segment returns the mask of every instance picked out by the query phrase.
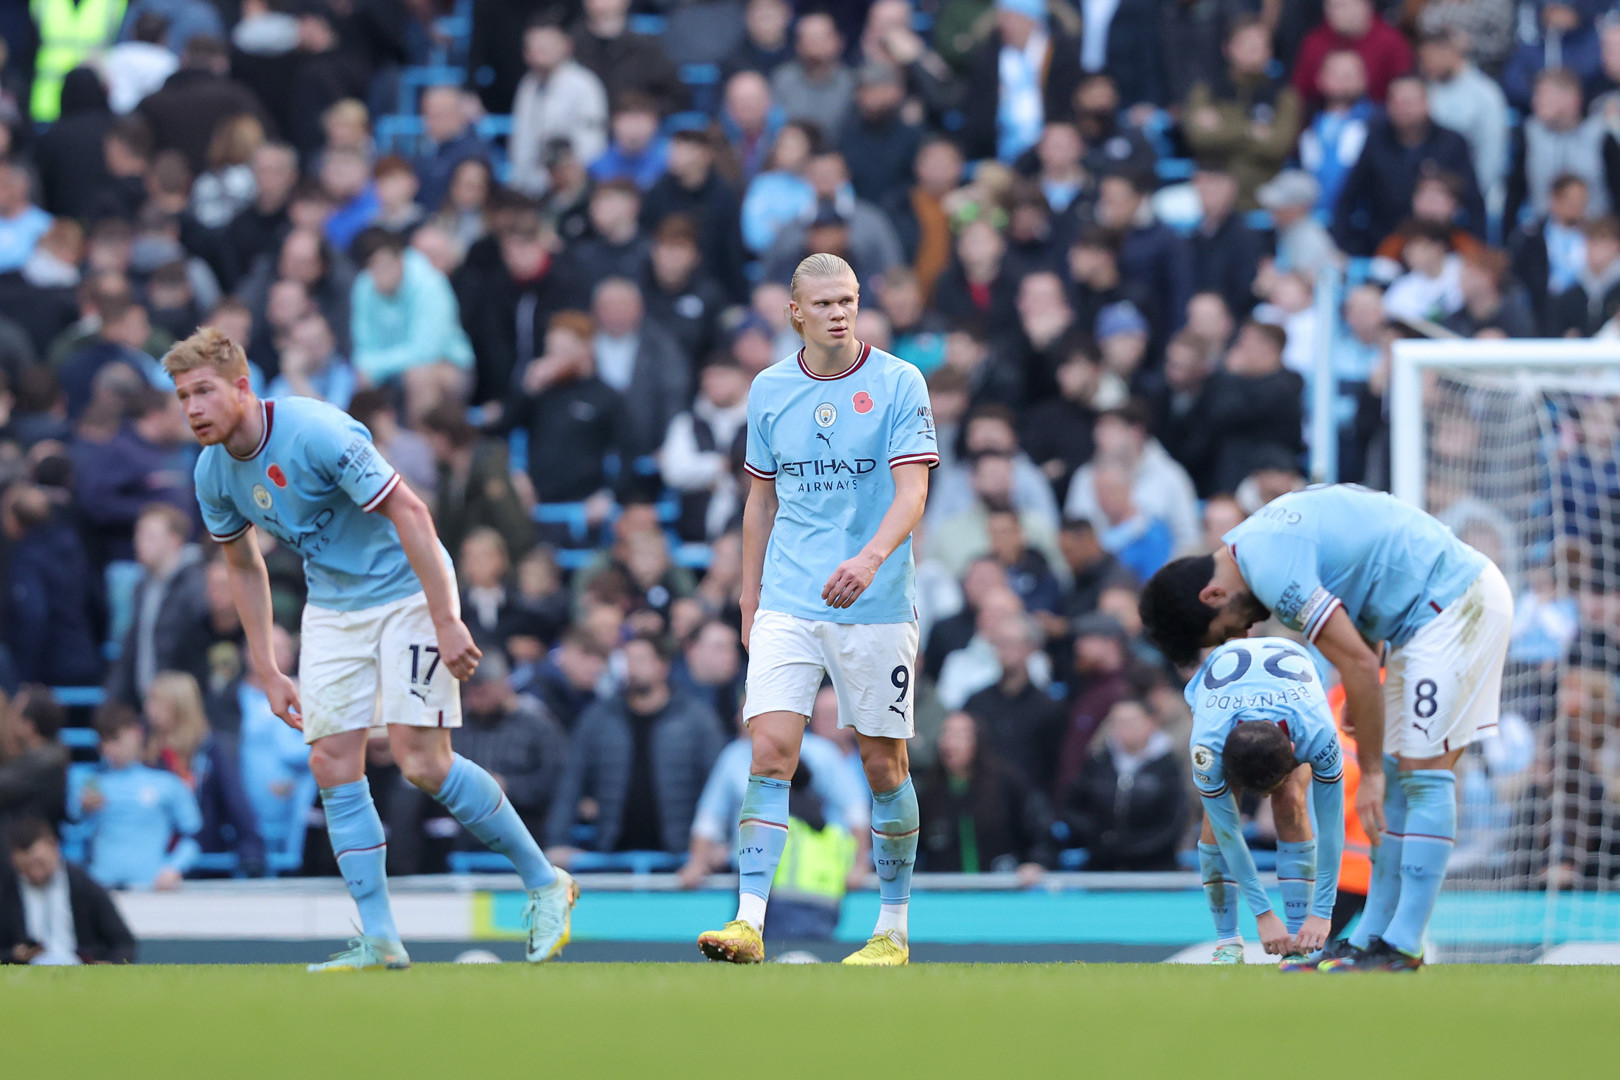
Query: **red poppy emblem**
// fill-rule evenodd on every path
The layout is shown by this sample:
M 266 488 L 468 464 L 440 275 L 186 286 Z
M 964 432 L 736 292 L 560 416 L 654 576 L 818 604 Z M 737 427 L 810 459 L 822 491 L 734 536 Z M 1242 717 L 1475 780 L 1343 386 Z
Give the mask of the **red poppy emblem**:
M 281 467 L 277 464 L 271 464 L 267 470 L 267 474 L 270 480 L 279 488 L 286 488 L 287 484 L 287 479 L 285 474 Z
M 873 399 L 865 391 L 861 391 L 854 394 L 853 399 L 853 407 L 858 414 L 864 414 L 868 413 L 873 409 L 874 405 Z

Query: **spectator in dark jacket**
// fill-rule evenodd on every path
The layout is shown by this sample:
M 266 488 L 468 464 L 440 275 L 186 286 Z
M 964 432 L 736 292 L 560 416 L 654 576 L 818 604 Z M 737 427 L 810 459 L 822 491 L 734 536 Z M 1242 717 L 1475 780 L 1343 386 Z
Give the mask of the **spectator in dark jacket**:
M 1162 340 L 1183 322 L 1187 301 L 1192 295 L 1192 263 L 1185 243 L 1173 230 L 1155 218 L 1148 198 L 1156 184 L 1149 174 L 1113 174 L 1101 179 L 1096 210 L 1097 224 L 1122 234 L 1118 259 L 1121 276 L 1142 286 L 1148 306 L 1143 310 L 1156 340 Z
M 43 208 L 54 215 L 87 220 L 113 180 L 107 169 L 104 140 L 115 119 L 107 103 L 106 90 L 93 68 L 81 67 L 67 73 L 63 83 L 61 114 L 40 137 L 34 155 L 43 197 Z
M 854 190 L 858 197 L 875 203 L 881 202 L 908 185 L 922 137 L 921 129 L 901 116 L 901 107 L 906 101 L 904 74 L 894 67 L 880 62 L 869 62 L 861 67 L 857 76 L 854 111 L 847 117 L 839 139 L 839 146 L 848 165 Z
M 1053 791 L 1058 798 L 1071 787 L 1081 772 L 1096 734 L 1113 707 L 1131 694 L 1131 660 L 1125 628 L 1117 619 L 1099 611 L 1076 620 L 1073 625 L 1073 673 L 1069 683 L 1068 724 L 1061 746 Z
M 1158 728 L 1143 703 L 1128 699 L 1114 706 L 1103 729 L 1101 744 L 1087 760 L 1075 782 L 1067 790 L 1059 814 L 1068 827 L 1070 843 L 1087 849 L 1090 856 L 1085 868 L 1098 871 L 1175 870 L 1175 855 L 1187 818 L 1186 785 L 1169 736 Z
M 1231 493 L 1263 461 L 1274 459 L 1279 453 L 1297 455 L 1303 452 L 1302 436 L 1304 379 L 1282 366 L 1286 334 L 1280 327 L 1249 321 L 1226 354 L 1222 368 L 1209 378 L 1193 411 L 1184 444 L 1187 460 L 1204 464 L 1199 491 L 1206 494 Z
M 250 163 L 254 181 L 254 198 L 226 226 L 220 239 L 217 272 L 223 289 L 233 290 L 261 256 L 270 254 L 278 248 L 283 235 L 290 227 L 288 207 L 298 176 L 297 154 L 286 144 L 271 143 L 259 147 L 254 153 Z
M 437 503 L 432 510 L 439 535 L 448 550 L 457 550 L 465 537 L 479 528 L 495 529 L 511 551 L 524 552 L 533 546 L 536 537 L 533 523 L 511 481 L 512 467 L 505 442 L 479 437 L 479 431 L 467 420 L 465 407 L 447 401 L 424 416 L 421 429 L 432 448 L 438 466 Z
M 0 499 L 0 528 L 11 544 L 5 636 L 20 680 L 54 686 L 95 685 L 100 679 L 100 648 L 93 577 L 82 541 L 64 514 L 57 512 L 44 488 L 18 483 L 9 488 Z
M 666 173 L 648 191 L 641 207 L 642 224 L 650 232 L 676 213 L 691 219 L 702 237 L 703 263 L 735 303 L 747 298 L 747 280 L 742 274 L 748 259 L 740 227 L 741 204 L 737 190 L 715 170 L 715 145 L 706 131 L 677 131 L 671 139 Z
M 640 220 L 642 195 L 633 183 L 622 178 L 600 182 L 593 187 L 586 207 L 590 230 L 568 245 L 569 279 L 579 290 L 571 302 L 580 307 L 588 305 L 590 291 L 606 277 L 621 277 L 639 281 L 645 269 L 650 243 Z
M 1200 163 L 1193 180 L 1203 213 L 1202 220 L 1190 240 L 1195 292 L 1218 292 L 1236 318 L 1245 318 L 1256 302 L 1253 288 L 1261 259 L 1268 254 L 1269 244 L 1265 235 L 1247 224 L 1238 208 L 1239 191 L 1235 176 L 1222 159 L 1206 159 Z
M 596 330 L 593 340 L 598 377 L 621 396 L 622 406 L 619 446 L 627 470 L 634 458 L 656 452 L 672 419 L 691 403 L 691 370 L 675 339 L 647 320 L 639 287 L 631 279 L 607 278 L 596 286 L 591 304 Z
M 607 483 L 603 461 L 605 455 L 620 448 L 623 406 L 621 396 L 598 377 L 591 344 L 594 322 L 583 312 L 559 312 L 547 325 L 544 354 L 525 364 L 512 400 L 508 422 L 529 432 L 527 468 L 536 499 L 542 503 L 579 501 L 606 493 Z
M 1586 182 L 1575 176 L 1566 174 L 1554 181 L 1551 191 L 1549 212 L 1546 217 L 1516 230 L 1507 240 L 1513 275 L 1527 292 L 1536 322 L 1542 333 L 1547 333 L 1550 299 L 1573 285 L 1584 268 L 1584 239 L 1582 229 L 1588 215 L 1589 191 Z
M 68 750 L 58 742 L 57 736 L 65 720 L 65 712 L 44 686 L 32 684 L 21 687 L 9 705 L 0 706 L 0 789 L 0 829 L 7 821 L 27 817 L 38 817 L 51 822 L 61 821 L 66 815 L 66 770 L 69 760 Z
M 1402 76 L 1391 83 L 1385 116 L 1371 126 L 1360 157 L 1345 184 L 1334 213 L 1333 237 L 1348 255 L 1371 255 L 1378 241 L 1390 234 L 1411 211 L 1413 193 L 1420 175 L 1448 171 L 1463 179 L 1463 225 L 1476 234 L 1484 232 L 1484 203 L 1476 182 L 1470 149 L 1461 135 L 1433 123 L 1429 116 L 1426 87 L 1417 76 Z
M 179 70 L 167 79 L 160 90 L 144 99 L 136 109 L 151 124 L 154 151 L 177 149 L 183 153 L 195 176 L 209 169 L 207 151 L 215 129 L 225 119 L 245 113 L 259 118 L 267 130 L 274 130 L 273 123 L 257 98 L 247 87 L 229 77 L 228 55 L 224 44 L 215 38 L 198 36 L 186 45 Z
M 158 501 L 193 511 L 195 506 L 188 463 L 181 448 L 189 433 L 175 398 L 149 387 L 139 387 L 128 419 L 108 442 L 100 443 L 77 439 L 72 449 L 75 469 L 75 492 L 84 522 L 83 532 L 93 564 L 100 567 L 110 560 L 133 558 L 134 527 L 143 510 Z
M 1029 660 L 1042 648 L 1041 630 L 1030 616 L 1021 615 L 1000 620 L 989 636 L 1002 670 L 998 681 L 968 698 L 962 709 L 978 723 L 987 743 L 985 749 L 1016 772 L 1027 787 L 1038 792 L 1050 790 L 1055 772 L 1058 749 L 1064 734 L 1065 720 L 1061 705 L 1030 681 Z
M 720 319 L 729 303 L 728 296 L 704 265 L 701 234 L 692 220 L 684 215 L 673 215 L 665 219 L 655 231 L 644 281 L 644 297 L 648 320 L 675 340 L 692 369 L 710 360 L 721 340 Z
M 962 99 L 963 125 L 960 135 L 964 152 L 969 159 L 998 158 L 1009 163 L 1036 144 L 1044 122 L 1068 120 L 1072 115 L 1074 94 L 1081 78 L 1079 41 L 1049 27 L 1043 0 L 997 0 L 995 32 L 971 55 Z
M 590 850 L 605 852 L 661 850 L 675 855 L 687 851 L 693 814 L 709 772 L 725 741 L 719 719 L 709 709 L 670 690 L 670 676 L 673 648 L 664 638 L 635 637 L 624 646 L 626 677 L 623 693 L 591 707 L 580 719 L 575 735 L 573 752 L 560 783 L 549 817 L 547 845 L 553 860 L 566 867 L 572 860 L 571 846 L 577 825 L 595 826 Z
M 546 327 L 553 316 L 576 301 L 570 267 L 553 253 L 554 234 L 535 217 L 526 215 L 497 235 L 481 239 L 473 246 L 454 280 L 464 324 L 475 355 L 475 377 L 471 400 L 475 405 L 503 401 L 518 390 L 517 381 L 532 360 L 542 355 L 546 348 Z
M 442 206 L 456 168 L 468 160 L 488 160 L 488 149 L 471 124 L 464 92 L 457 87 L 432 87 L 423 93 L 420 108 L 424 131 L 432 148 L 413 163 L 419 180 L 418 203 L 430 212 Z
M 0 873 L 0 963 L 29 964 L 133 963 L 136 957 L 136 942 L 107 891 L 77 867 L 66 864 L 49 823 L 37 818 L 27 818 L 14 823 L 6 836 L 12 872 Z
M 520 670 L 514 673 L 513 680 L 520 693 L 531 694 L 540 700 L 568 731 L 575 731 L 580 718 L 597 700 L 597 689 L 607 669 L 608 656 L 584 627 L 574 626 L 563 633 L 556 647 L 544 659 L 529 670 Z
M 662 115 L 668 116 L 686 106 L 688 95 L 675 67 L 656 39 L 628 30 L 629 0 L 584 0 L 585 19 L 574 33 L 574 59 L 597 75 L 613 101 L 628 90 L 645 94 L 655 100 Z
M 1592 336 L 1620 310 L 1620 220 L 1610 215 L 1591 222 L 1582 230 L 1586 241 L 1585 262 L 1575 284 L 1552 299 L 1549 304 L 1549 330 L 1556 336 Z
M 1298 92 L 1270 73 L 1273 58 L 1269 28 L 1257 18 L 1244 18 L 1232 23 L 1225 45 L 1226 64 L 1210 78 L 1193 85 L 1183 111 L 1182 130 L 1189 146 L 1198 154 L 1225 155 L 1239 186 L 1239 209 L 1254 210 L 1257 188 L 1277 173 L 1292 152 L 1303 120 L 1303 111 Z
M 139 704 L 159 672 L 173 670 L 190 672 L 200 684 L 207 681 L 208 610 L 205 566 L 200 548 L 188 542 L 193 525 L 185 513 L 173 505 L 159 503 L 143 509 L 135 524 L 134 553 L 143 573 L 133 592 L 131 621 L 108 679 L 108 695 L 133 706 Z
M 928 872 L 978 873 L 1017 870 L 1026 881 L 1033 881 L 1049 861 L 1048 804 L 1017 770 L 994 754 L 982 722 L 963 710 L 945 716 L 937 743 L 938 764 L 917 778 L 920 826 L 918 862 Z

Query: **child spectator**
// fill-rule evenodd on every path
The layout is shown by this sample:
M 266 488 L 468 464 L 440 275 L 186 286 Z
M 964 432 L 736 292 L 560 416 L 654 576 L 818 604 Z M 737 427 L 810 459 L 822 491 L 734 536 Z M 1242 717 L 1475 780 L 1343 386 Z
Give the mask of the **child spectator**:
M 92 878 L 105 887 L 168 890 L 179 888 L 184 873 L 194 864 L 200 851 L 196 836 L 203 824 L 196 799 L 178 775 L 140 763 L 143 738 L 139 714 L 126 706 L 111 704 L 104 707 L 96 725 L 101 741 L 103 768 L 69 786 L 68 817 L 87 826 L 90 856 L 88 868 Z

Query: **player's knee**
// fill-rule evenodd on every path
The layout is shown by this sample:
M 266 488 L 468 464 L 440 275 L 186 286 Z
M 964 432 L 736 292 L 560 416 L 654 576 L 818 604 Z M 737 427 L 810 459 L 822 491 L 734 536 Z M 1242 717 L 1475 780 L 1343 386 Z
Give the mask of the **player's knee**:
M 452 759 L 450 752 L 434 749 L 412 749 L 398 755 L 398 764 L 406 780 L 415 787 L 431 794 L 437 792 L 442 785 L 448 773 Z
M 761 739 L 754 742 L 751 774 L 774 779 L 790 780 L 796 771 L 798 762 L 797 747 L 790 749 L 770 741 Z
M 863 766 L 871 791 L 880 793 L 893 790 L 905 782 L 909 769 L 909 762 L 903 742 L 895 740 L 896 745 L 893 750 L 885 751 L 877 750 L 870 746 L 863 748 Z

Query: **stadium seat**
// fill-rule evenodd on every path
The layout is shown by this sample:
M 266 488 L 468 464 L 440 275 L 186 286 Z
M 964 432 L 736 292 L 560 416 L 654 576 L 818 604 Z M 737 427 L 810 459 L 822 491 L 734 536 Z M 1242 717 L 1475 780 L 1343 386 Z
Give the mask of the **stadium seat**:
M 428 87 L 445 85 L 460 86 L 465 82 L 465 73 L 461 67 L 449 65 L 408 66 L 402 70 L 399 77 L 396 113 L 402 116 L 414 116 L 417 112 L 417 97 L 421 90 Z
M 94 708 L 102 704 L 105 699 L 105 690 L 99 686 L 81 686 L 77 687 L 51 687 L 51 693 L 56 702 L 66 708 Z
M 58 742 L 63 746 L 71 750 L 81 750 L 99 753 L 100 743 L 99 735 L 94 729 L 73 727 L 59 729 L 57 737 Z
M 667 28 L 668 20 L 664 15 L 651 13 L 633 14 L 628 18 L 628 27 L 632 32 L 649 36 L 661 36 Z
M 285 824 L 286 831 L 279 845 L 266 844 L 266 863 L 268 872 L 272 875 L 284 875 L 295 874 L 302 869 L 309 811 L 315 800 L 318 785 L 312 775 L 306 775 L 297 784 L 289 804 L 291 820 Z
M 679 70 L 679 77 L 691 92 L 691 98 L 694 109 L 706 115 L 714 114 L 719 104 L 719 87 L 721 76 L 720 68 L 714 64 L 685 64 Z

